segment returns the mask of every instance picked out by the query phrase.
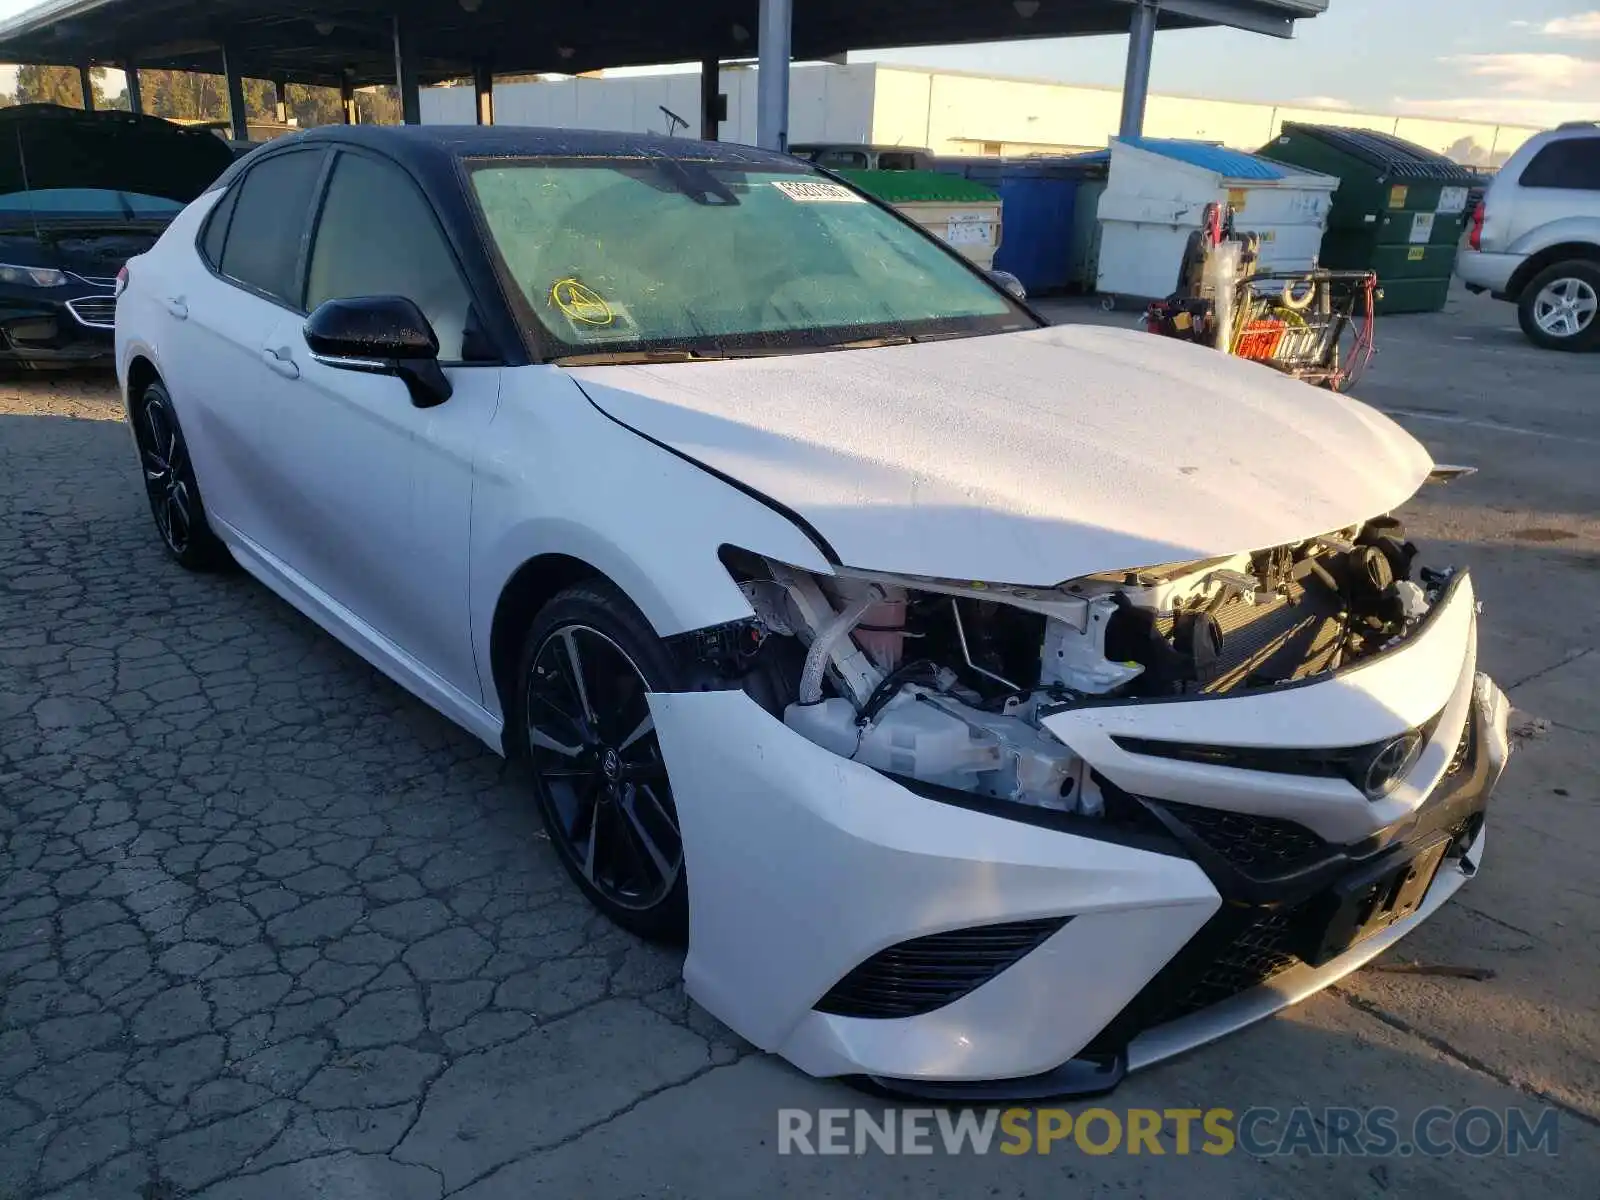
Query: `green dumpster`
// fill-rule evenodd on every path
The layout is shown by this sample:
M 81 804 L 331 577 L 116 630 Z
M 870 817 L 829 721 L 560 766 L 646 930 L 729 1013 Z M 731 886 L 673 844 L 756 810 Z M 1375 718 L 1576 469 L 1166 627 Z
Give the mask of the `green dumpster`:
M 1286 123 L 1277 139 L 1261 150 L 1263 156 L 1341 178 L 1322 246 L 1321 264 L 1329 268 L 1375 270 L 1384 294 L 1379 313 L 1437 312 L 1446 304 L 1458 247 L 1468 220 L 1467 199 L 1476 177 L 1471 170 L 1440 154 L 1391 135 L 1366 130 Z
M 886 171 L 888 170 L 839 170 L 836 174 L 900 212 L 947 243 L 980 268 L 990 270 L 1001 241 L 1002 201 L 996 191 L 963 177 L 926 170 Z

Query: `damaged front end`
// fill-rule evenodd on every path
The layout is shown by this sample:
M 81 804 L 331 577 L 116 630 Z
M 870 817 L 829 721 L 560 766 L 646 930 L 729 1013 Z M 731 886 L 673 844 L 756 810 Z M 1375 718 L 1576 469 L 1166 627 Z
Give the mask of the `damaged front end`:
M 833 753 L 906 781 L 1090 817 L 1104 813 L 1106 792 L 1091 765 L 1044 726 L 1047 717 L 1087 705 L 1255 694 L 1329 676 L 1399 645 L 1424 621 L 1456 573 L 1416 567 L 1417 551 L 1396 519 L 1381 518 L 1305 542 L 1213 560 L 1102 574 L 1041 588 L 944 580 L 902 578 L 847 568 L 821 577 L 730 547 L 722 557 L 756 613 L 738 628 L 692 634 L 701 665 L 738 684 L 789 728 Z M 1391 754 L 1383 778 L 1367 778 L 1371 765 L 1358 757 L 1343 765 L 1358 786 L 1383 789 L 1413 765 Z M 1171 750 L 1173 757 L 1208 755 L 1204 746 Z
M 1105 1091 L 1121 1076 L 1275 1012 L 1357 968 L 1445 902 L 1482 861 L 1485 806 L 1508 756 L 1505 698 L 1476 666 L 1476 602 L 1468 573 L 1422 568 L 1399 523 L 1386 518 L 1270 550 L 1031 587 L 903 577 L 847 568 L 817 574 L 732 548 L 722 556 L 754 615 L 673 639 L 681 660 L 695 667 L 687 690 L 650 698 L 678 804 L 691 886 L 688 994 L 750 1041 L 817 1075 L 867 1074 L 899 1094 L 973 1100 Z

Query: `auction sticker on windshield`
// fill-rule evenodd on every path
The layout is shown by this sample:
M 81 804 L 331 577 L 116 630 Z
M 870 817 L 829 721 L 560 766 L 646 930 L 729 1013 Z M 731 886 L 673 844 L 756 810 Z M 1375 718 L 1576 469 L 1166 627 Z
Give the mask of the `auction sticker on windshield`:
M 820 202 L 865 203 L 864 199 L 844 186 L 832 182 L 811 180 L 791 181 L 772 181 L 773 185 L 791 199 L 800 202 Z

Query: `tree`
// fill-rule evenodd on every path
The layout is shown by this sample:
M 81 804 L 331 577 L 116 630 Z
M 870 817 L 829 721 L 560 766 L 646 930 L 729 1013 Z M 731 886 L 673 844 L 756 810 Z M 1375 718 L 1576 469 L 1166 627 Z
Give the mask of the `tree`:
M 79 71 L 74 67 L 23 65 L 17 71 L 16 103 L 46 103 L 78 108 L 82 107 L 82 92 Z M 96 108 L 105 106 L 104 84 L 106 72 L 105 68 L 95 67 L 91 69 L 91 86 Z
M 308 128 L 324 125 L 339 124 L 344 120 L 343 108 L 339 91 L 333 88 L 296 84 L 290 84 L 287 89 L 287 107 L 289 116 L 301 127 Z
M 148 69 L 139 72 L 144 111 L 151 115 L 180 120 L 224 120 L 230 117 L 226 84 L 223 76 L 191 72 Z M 246 78 L 242 81 L 247 120 L 266 121 L 273 119 L 275 108 L 275 95 L 271 84 L 263 80 Z
M 377 86 L 358 90 L 355 95 L 361 124 L 377 124 L 394 125 L 403 123 L 401 106 L 397 87 L 392 86 Z

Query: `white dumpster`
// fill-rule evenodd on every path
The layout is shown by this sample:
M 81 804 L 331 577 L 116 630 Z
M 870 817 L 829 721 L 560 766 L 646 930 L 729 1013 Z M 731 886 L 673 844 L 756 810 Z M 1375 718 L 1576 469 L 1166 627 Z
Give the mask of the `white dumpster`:
M 1261 270 L 1307 270 L 1316 266 L 1338 179 L 1219 146 L 1187 141 L 1142 138 L 1112 140 L 1108 183 L 1097 210 L 1102 227 L 1097 286 L 1102 295 L 1147 298 L 1165 297 L 1174 290 L 1190 235 L 1201 227 L 1206 206 L 1215 201 L 1234 205 L 1236 229 L 1261 235 Z

